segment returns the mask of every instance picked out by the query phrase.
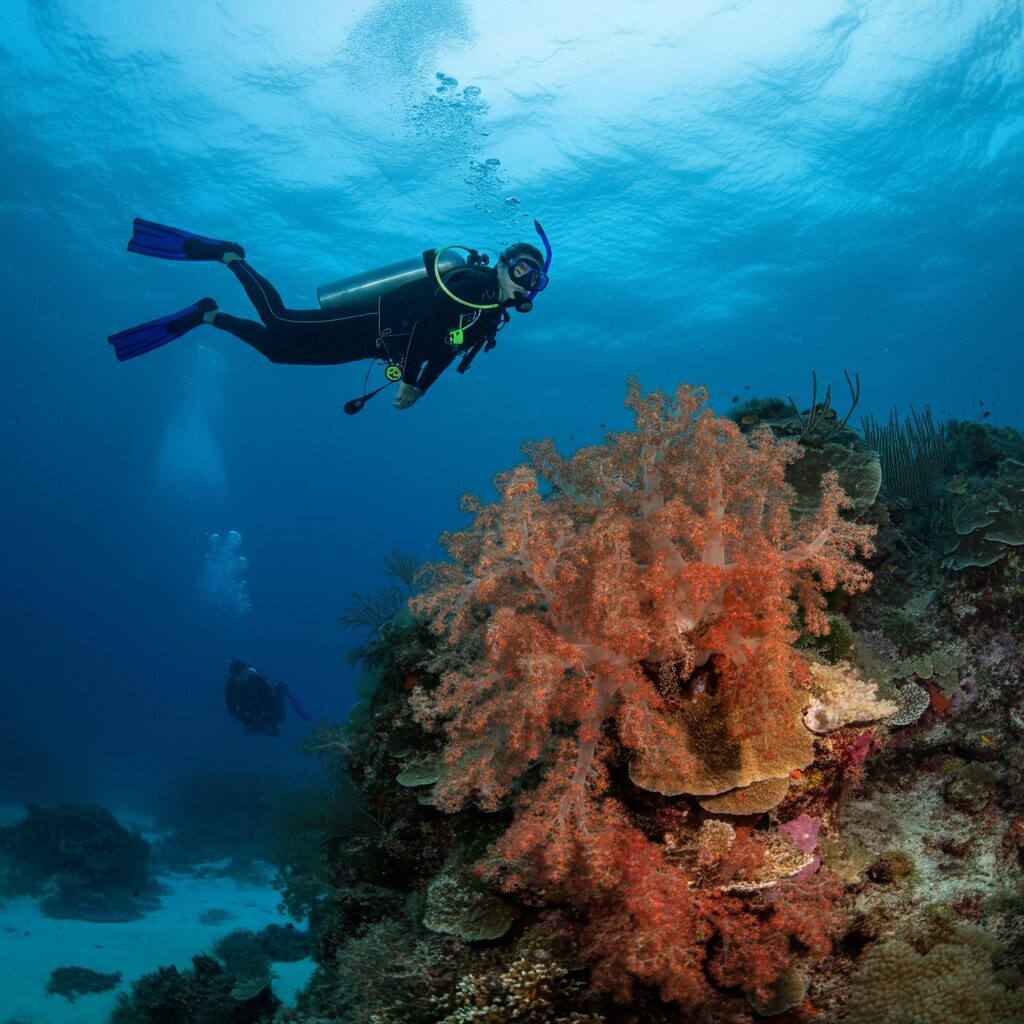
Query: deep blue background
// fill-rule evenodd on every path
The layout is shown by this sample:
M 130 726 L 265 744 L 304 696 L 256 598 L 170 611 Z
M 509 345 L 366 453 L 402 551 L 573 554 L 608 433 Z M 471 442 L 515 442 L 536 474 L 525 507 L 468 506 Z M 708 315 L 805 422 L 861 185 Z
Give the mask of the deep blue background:
M 567 449 L 627 423 L 620 403 L 627 373 L 650 387 L 704 381 L 721 411 L 735 394 L 808 396 L 811 367 L 845 399 L 842 367 L 861 373 L 863 413 L 930 404 L 935 413 L 1022 426 L 1020 339 L 1024 148 L 1024 53 L 1020 4 L 1007 0 L 742 2 L 585 4 L 370 3 L 281 5 L 190 0 L 158 11 L 105 3 L 9 0 L 0 48 L 3 144 L 0 154 L 3 482 L 0 510 L 4 715 L 0 729 L 0 800 L 26 796 L 54 760 L 84 796 L 143 806 L 197 766 L 294 767 L 295 721 L 282 739 L 244 738 L 213 700 L 228 657 L 242 657 L 290 683 L 320 715 L 340 719 L 352 704 L 354 676 L 343 655 L 357 640 L 335 624 L 350 592 L 376 589 L 380 556 L 391 546 L 433 558 L 439 531 L 461 525 L 457 499 L 514 462 L 523 439 L 551 434 Z M 144 359 L 117 365 L 105 336 L 211 293 L 230 312 L 247 311 L 236 282 L 220 266 L 163 264 L 124 253 L 134 214 L 237 240 L 294 305 L 312 305 L 317 283 L 447 243 L 502 247 L 543 221 L 555 248 L 551 288 L 463 378 L 450 372 L 416 408 L 399 414 L 382 395 L 354 418 L 340 408 L 362 388 L 363 368 L 275 367 L 229 337 L 205 329 Z M 208 533 L 241 532 L 253 611 L 238 615 L 205 603 L 197 589 Z M 185 410 L 194 414 L 169 447 L 177 477 L 167 483 L 167 432 Z

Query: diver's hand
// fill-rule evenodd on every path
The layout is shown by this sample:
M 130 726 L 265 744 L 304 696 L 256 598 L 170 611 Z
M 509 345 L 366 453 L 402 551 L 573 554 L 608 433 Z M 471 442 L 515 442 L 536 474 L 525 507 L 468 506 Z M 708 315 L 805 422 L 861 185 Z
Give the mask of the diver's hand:
M 397 409 L 406 409 L 413 405 L 422 394 L 421 389 L 403 381 L 400 385 L 398 391 L 397 396 L 393 403 L 393 407 Z

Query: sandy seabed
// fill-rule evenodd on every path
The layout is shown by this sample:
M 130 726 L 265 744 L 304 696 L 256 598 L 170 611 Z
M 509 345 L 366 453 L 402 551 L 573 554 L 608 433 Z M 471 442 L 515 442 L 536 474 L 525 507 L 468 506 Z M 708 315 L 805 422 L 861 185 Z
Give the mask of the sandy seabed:
M 173 965 L 182 970 L 190 968 L 194 954 L 207 951 L 225 934 L 241 928 L 257 931 L 270 924 L 287 925 L 288 919 L 277 910 L 280 894 L 270 885 L 241 884 L 229 878 L 171 874 L 156 876 L 163 889 L 160 908 L 135 921 L 123 923 L 97 923 L 46 918 L 37 911 L 37 900 L 24 897 L 0 902 L 0 1024 L 107 1024 L 118 993 L 128 991 L 132 982 L 159 967 Z M 45 992 L 52 970 L 66 966 L 78 966 L 104 973 L 122 972 L 120 985 L 108 992 L 80 996 L 74 1001 Z M 273 992 L 288 1005 L 310 977 L 314 966 L 310 958 L 294 963 L 274 963 Z M 200 915 L 207 910 L 225 911 L 231 916 L 214 927 L 199 922 Z

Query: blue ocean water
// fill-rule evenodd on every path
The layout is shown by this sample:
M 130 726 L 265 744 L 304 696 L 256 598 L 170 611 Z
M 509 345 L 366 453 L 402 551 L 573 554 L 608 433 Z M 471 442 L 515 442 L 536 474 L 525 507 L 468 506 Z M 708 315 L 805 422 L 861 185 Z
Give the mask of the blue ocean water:
M 1024 427 L 1020 350 L 1024 145 L 1024 16 L 1017 0 L 731 0 L 424 4 L 399 0 L 283 5 L 257 0 L 132 6 L 111 0 L 7 0 L 0 44 L 3 440 L 3 799 L 69 797 L 142 805 L 198 768 L 291 769 L 303 725 L 291 718 L 282 738 L 245 737 L 218 704 L 227 659 L 239 657 L 288 682 L 317 714 L 340 720 L 353 704 L 355 673 L 343 656 L 360 638 L 335 623 L 351 594 L 380 586 L 380 558 L 390 547 L 433 558 L 441 530 L 463 524 L 457 500 L 515 462 L 523 440 L 551 435 L 568 451 L 628 422 L 621 402 L 629 373 L 649 388 L 702 381 L 720 412 L 737 396 L 789 394 L 809 402 L 811 369 L 846 403 L 843 368 L 861 375 L 860 414 L 930 406 L 936 415 Z M 352 417 L 341 406 L 362 392 L 365 367 L 274 366 L 228 335 L 205 328 L 147 357 L 118 365 L 106 335 L 212 294 L 228 312 L 250 315 L 238 285 L 221 266 L 144 260 L 123 251 L 135 215 L 238 241 L 293 306 L 314 306 L 316 284 L 450 243 L 499 249 L 544 225 L 554 247 L 550 287 L 462 377 L 450 371 L 413 410 L 395 411 L 386 393 Z

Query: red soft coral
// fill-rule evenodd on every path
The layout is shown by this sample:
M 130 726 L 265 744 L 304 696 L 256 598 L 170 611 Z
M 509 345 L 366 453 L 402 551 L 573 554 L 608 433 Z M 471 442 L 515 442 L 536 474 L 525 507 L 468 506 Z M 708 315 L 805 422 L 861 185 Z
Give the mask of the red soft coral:
M 548 901 L 565 900 L 587 912 L 582 940 L 593 965 L 592 982 L 624 1002 L 630 998 L 634 979 L 658 988 L 663 998 L 691 1006 L 700 1004 L 710 992 L 703 970 L 706 944 L 712 933 L 684 872 L 666 861 L 661 848 L 630 823 L 618 802 L 610 798 L 593 799 L 584 824 L 577 819 L 552 827 L 561 793 L 548 780 L 521 808 L 515 823 L 493 847 L 482 869 L 489 882 L 509 891 L 532 891 Z M 603 789 L 602 771 L 595 769 L 597 788 Z
M 608 795 L 604 771 L 596 768 L 594 794 L 585 819 L 555 824 L 560 793 L 549 777 L 521 803 L 514 823 L 492 848 L 479 870 L 493 886 L 550 903 L 567 901 L 586 913 L 582 940 L 592 964 L 592 983 L 622 1001 L 631 999 L 634 980 L 656 988 L 663 999 L 690 1008 L 710 1004 L 715 997 L 710 983 L 763 997 L 798 954 L 825 955 L 843 920 L 833 905 L 841 890 L 832 875 L 787 879 L 779 885 L 741 898 L 713 884 L 699 888 L 681 867 L 666 858 L 663 847 L 630 822 L 620 803 Z M 726 861 L 719 867 L 720 883 L 758 868 L 764 849 L 748 830 L 742 830 Z
M 424 726 L 442 725 L 448 736 L 449 772 L 437 793 L 438 804 L 451 810 L 470 800 L 494 809 L 542 753 L 546 742 L 561 727 L 578 729 L 577 764 L 567 779 L 567 803 L 578 803 L 604 722 L 613 717 L 626 744 L 636 749 L 659 742 L 666 724 L 657 718 L 664 702 L 652 679 L 713 662 L 734 731 L 772 734 L 774 714 L 801 683 L 791 653 L 797 597 L 810 630 L 826 630 L 821 587 L 864 588 L 870 576 L 851 556 L 867 547 L 870 531 L 841 519 L 844 496 L 831 478 L 818 514 L 795 522 L 784 469 L 801 453 L 794 441 L 778 441 L 766 427 L 746 438 L 733 423 L 706 410 L 704 389 L 680 385 L 672 400 L 658 391 L 644 397 L 633 380 L 625 403 L 633 410 L 637 426 L 563 460 L 548 441 L 526 446 L 530 462 L 496 478 L 499 501 L 489 505 L 468 497 L 463 506 L 476 514 L 472 526 L 443 538 L 453 561 L 434 567 L 434 583 L 415 603 L 439 633 L 462 650 L 462 667 L 445 672 L 436 691 L 416 693 L 415 710 Z
M 801 448 L 762 429 L 748 436 L 704 408 L 705 391 L 681 385 L 671 399 L 658 391 L 645 397 L 634 380 L 626 395 L 636 426 L 564 460 L 549 441 L 526 446 L 529 463 L 497 477 L 498 502 L 463 501 L 475 519 L 467 529 L 444 537 L 452 561 L 433 567 L 433 582 L 414 604 L 447 642 L 439 659 L 440 683 L 413 693 L 418 721 L 445 733 L 447 771 L 433 793 L 436 806 L 453 811 L 470 802 L 492 811 L 521 785 L 514 821 L 481 867 L 495 884 L 551 899 L 566 898 L 586 912 L 596 980 L 626 999 L 632 977 L 658 987 L 664 998 L 694 1007 L 708 995 L 707 970 L 719 984 L 763 991 L 792 958 L 791 937 L 804 941 L 800 914 L 723 895 L 694 892 L 691 880 L 631 818 L 608 784 L 603 751 L 613 751 L 617 761 L 684 747 L 685 714 L 676 715 L 688 685 L 710 707 L 703 680 L 710 679 L 725 741 L 749 740 L 751 750 L 769 750 L 797 728 L 806 672 L 791 646 L 799 607 L 810 630 L 825 631 L 823 588 L 862 589 L 870 577 L 852 556 L 868 547 L 870 531 L 841 518 L 845 500 L 834 478 L 828 478 L 818 514 L 796 520 L 784 473 Z

